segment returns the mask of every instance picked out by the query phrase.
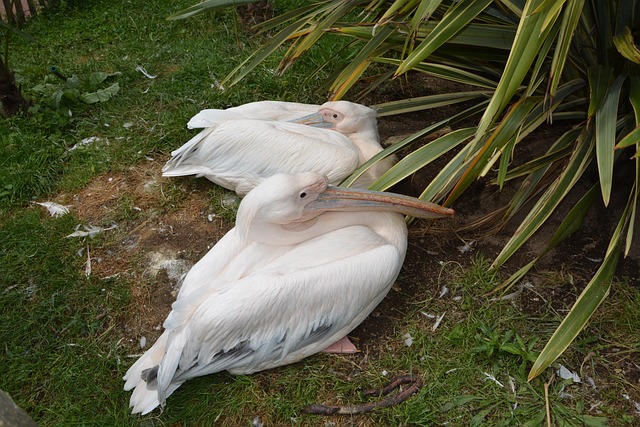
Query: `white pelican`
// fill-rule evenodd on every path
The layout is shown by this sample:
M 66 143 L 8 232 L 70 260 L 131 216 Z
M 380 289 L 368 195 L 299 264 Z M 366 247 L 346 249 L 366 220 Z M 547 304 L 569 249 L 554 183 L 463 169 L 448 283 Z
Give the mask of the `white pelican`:
M 147 414 L 167 399 L 187 379 L 226 370 L 235 374 L 246 374 L 295 362 L 324 349 L 339 341 L 363 321 L 385 296 L 399 273 L 406 252 L 407 231 L 403 216 L 393 212 L 432 218 L 453 215 L 453 210 L 405 196 L 327 186 L 327 178 L 314 172 L 295 175 L 279 174 L 267 179 L 246 196 L 238 208 L 236 224 L 187 274 L 171 311 L 164 323 L 165 330 L 153 346 L 133 364 L 124 377 L 126 390 L 134 389 L 130 401 L 134 413 Z
M 382 150 L 377 130 L 377 113 L 369 107 L 346 101 L 338 101 L 317 105 L 272 101 L 261 101 L 223 110 L 203 110 L 188 122 L 188 128 L 205 128 L 201 132 L 172 153 L 172 157 L 163 168 L 163 176 L 171 177 L 190 175 L 202 176 L 243 196 L 263 179 L 277 173 L 298 173 L 312 171 L 327 176 L 331 184 L 337 184 L 349 175 L 358 167 Z M 362 175 L 354 186 L 366 187 L 392 166 L 393 160 L 389 159 L 379 162 Z

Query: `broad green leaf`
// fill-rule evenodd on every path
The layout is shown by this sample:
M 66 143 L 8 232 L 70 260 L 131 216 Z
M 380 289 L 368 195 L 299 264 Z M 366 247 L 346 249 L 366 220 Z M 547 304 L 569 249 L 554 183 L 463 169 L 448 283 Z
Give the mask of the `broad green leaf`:
M 619 76 L 609 88 L 601 106 L 595 113 L 595 122 L 596 128 L 595 133 L 596 149 L 598 169 L 604 205 L 607 206 L 610 198 L 613 174 L 616 127 L 619 97 L 623 82 L 626 80 L 626 76 Z
M 116 75 L 113 73 L 99 72 L 95 72 L 90 74 L 89 78 L 89 82 L 90 84 L 95 85 L 99 84 L 106 80 L 107 78 Z
M 634 42 L 633 36 L 630 29 L 626 27 L 623 33 L 615 36 L 613 39 L 613 41 L 619 53 L 629 60 L 635 62 L 636 64 L 640 64 L 640 51 Z
M 118 93 L 120 88 L 118 83 L 115 83 L 110 86 L 106 88 L 95 91 L 97 92 L 88 93 L 84 93 L 79 97 L 82 101 L 88 104 L 91 104 L 99 102 L 104 102 L 108 100 L 114 96 Z
M 396 76 L 405 73 L 411 69 L 417 64 L 425 59 L 439 47 L 451 38 L 470 22 L 486 7 L 491 3 L 491 0 L 460 0 L 447 12 L 433 30 L 402 63 L 396 71 Z
M 614 232 L 611 239 L 602 264 L 578 298 L 575 304 L 556 330 L 536 360 L 528 375 L 529 382 L 541 373 L 563 353 L 584 327 L 590 318 L 608 294 L 619 256 L 621 236 L 629 220 L 630 206 L 633 199 L 631 197 Z

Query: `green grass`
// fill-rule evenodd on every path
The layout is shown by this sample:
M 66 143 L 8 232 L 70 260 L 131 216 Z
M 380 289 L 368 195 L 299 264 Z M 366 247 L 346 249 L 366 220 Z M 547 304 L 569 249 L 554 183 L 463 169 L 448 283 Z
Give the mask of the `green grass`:
M 318 49 L 283 78 L 273 77 L 276 57 L 228 91 L 218 91 L 214 85 L 258 45 L 258 40 L 240 30 L 231 11 L 206 14 L 185 21 L 169 22 L 163 18 L 193 3 L 138 0 L 119 2 L 97 0 L 55 13 L 46 13 L 32 20 L 24 30 L 39 37 L 36 44 L 12 38 L 10 61 L 25 92 L 36 104 L 32 114 L 3 120 L 0 130 L 0 361 L 0 386 L 42 426 L 93 425 L 98 426 L 249 425 L 256 415 L 267 425 L 351 425 L 486 425 L 535 425 L 546 416 L 545 382 L 549 382 L 549 401 L 554 422 L 566 425 L 599 425 L 584 416 L 606 416 L 611 425 L 633 425 L 631 404 L 620 397 L 624 394 L 640 396 L 639 386 L 619 367 L 638 358 L 639 291 L 621 282 L 594 320 L 560 362 L 596 380 L 597 394 L 584 384 L 572 385 L 552 377 L 551 370 L 530 384 L 524 381 L 533 356 L 559 323 L 564 305 L 551 303 L 541 314 L 527 312 L 507 301 L 491 301 L 480 296 L 501 280 L 487 273 L 488 263 L 479 257 L 468 266 L 447 263 L 438 279 L 422 284 L 407 314 L 395 318 L 394 329 L 362 355 L 350 356 L 317 355 L 297 364 L 249 376 L 215 375 L 189 381 L 170 398 L 165 409 L 144 417 L 130 415 L 121 378 L 139 349 L 121 340 L 129 316 L 138 311 L 131 292 L 136 286 L 153 288 L 150 279 L 123 274 L 106 279 L 85 276 L 85 250 L 95 252 L 122 244 L 124 223 L 136 223 L 176 212 L 193 191 L 208 197 L 208 209 L 226 221 L 232 221 L 236 207 L 226 191 L 189 179 L 162 182 L 158 203 L 149 212 L 136 210 L 136 197 L 125 193 L 98 225 L 120 222 L 120 230 L 91 239 L 65 239 L 81 221 L 74 213 L 56 219 L 31 204 L 64 192 L 77 193 L 100 174 L 126 172 L 177 147 L 193 134 L 184 126 L 190 117 L 203 108 L 225 107 L 260 99 L 276 99 L 318 102 L 323 97 L 313 91 L 322 78 L 306 79 L 306 72 L 326 60 L 335 46 Z M 359 390 L 383 385 L 390 376 L 415 371 L 423 377 L 425 385 L 415 397 L 400 405 L 357 417 L 321 419 L 301 412 L 302 406 L 317 402 L 348 404 L 365 401 Z M 53 109 L 49 97 L 65 85 L 48 74 L 54 64 L 66 75 L 87 79 L 94 72 L 120 73 L 109 78 L 106 84 L 119 83 L 120 93 L 105 102 L 89 105 L 74 101 Z M 572 284 L 558 274 L 542 278 L 537 290 Z M 434 320 L 421 313 L 445 315 L 439 328 L 432 330 Z M 451 293 L 441 299 L 431 290 L 446 284 Z M 71 150 L 82 138 L 99 137 L 94 143 Z M 151 80 L 134 69 L 138 64 L 157 77 Z M 402 343 L 407 332 L 414 339 L 410 348 Z M 51 84 L 45 92 L 32 90 L 43 83 Z M 600 414 L 588 410 L 598 399 Z M 137 253 L 131 262 L 143 263 L 143 256 Z M 562 388 L 574 398 L 559 398 Z M 485 372 L 494 376 L 504 387 L 487 378 Z

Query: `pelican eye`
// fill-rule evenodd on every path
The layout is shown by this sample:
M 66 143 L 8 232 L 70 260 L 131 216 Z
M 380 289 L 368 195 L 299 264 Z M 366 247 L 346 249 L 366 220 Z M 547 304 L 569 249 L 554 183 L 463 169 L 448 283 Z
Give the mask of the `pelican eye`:
M 302 192 L 301 194 L 300 192 L 300 198 L 304 198 L 308 195 L 307 194 L 306 192 Z
M 335 114 L 334 112 L 333 117 L 335 119 L 339 118 L 338 117 L 338 114 Z

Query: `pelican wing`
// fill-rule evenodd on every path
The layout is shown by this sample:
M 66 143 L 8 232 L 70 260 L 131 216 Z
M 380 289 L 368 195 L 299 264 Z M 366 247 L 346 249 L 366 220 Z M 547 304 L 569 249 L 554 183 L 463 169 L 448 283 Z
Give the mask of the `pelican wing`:
M 351 173 L 359 164 L 358 150 L 347 137 L 335 131 L 292 123 L 256 120 L 233 120 L 225 122 L 214 128 L 207 128 L 180 148 L 172 153 L 172 157 L 163 168 L 163 176 L 171 176 L 196 175 L 205 177 L 226 188 L 234 190 L 240 194 L 245 194 L 265 178 L 280 172 L 293 173 L 312 171 L 326 175 L 331 183 L 337 183 Z
M 141 362 L 145 355 L 136 364 L 141 363 L 131 375 L 127 372 L 127 388 L 137 387 L 130 400 L 135 412 L 149 411 L 162 402 L 183 382 L 191 378 L 225 370 L 235 373 L 249 373 L 294 362 L 322 350 L 342 338 L 365 319 L 386 294 L 398 274 L 404 255 L 403 251 L 390 244 L 367 227 L 353 226 L 331 232 L 298 245 L 254 271 L 225 286 L 219 286 L 194 309 L 190 316 L 170 316 L 165 323 L 166 330 L 158 342 L 162 344 L 161 360 L 150 359 L 145 363 Z M 146 381 L 134 377 L 142 373 Z M 263 246 L 262 251 L 270 251 L 271 247 Z
M 312 113 L 316 112 L 320 109 L 320 105 L 295 103 L 291 102 L 273 101 L 258 101 L 226 109 L 206 109 L 201 111 L 190 119 L 187 125 L 189 129 L 216 126 L 227 120 L 247 119 L 262 120 L 285 121 L 293 120 Z

